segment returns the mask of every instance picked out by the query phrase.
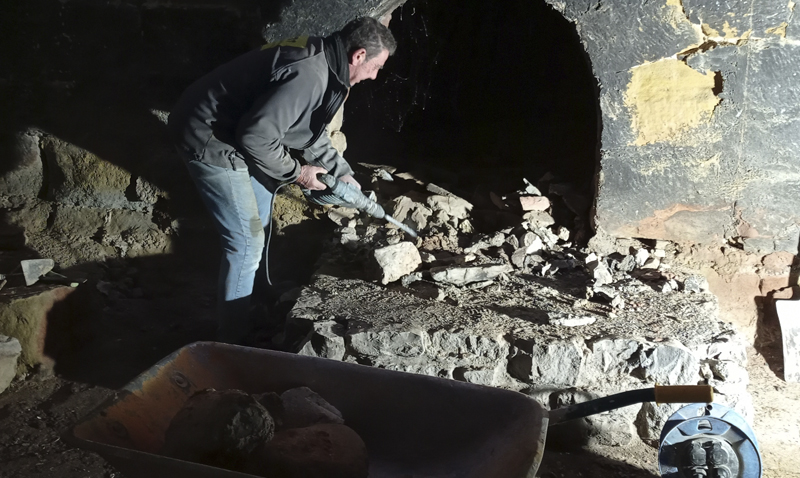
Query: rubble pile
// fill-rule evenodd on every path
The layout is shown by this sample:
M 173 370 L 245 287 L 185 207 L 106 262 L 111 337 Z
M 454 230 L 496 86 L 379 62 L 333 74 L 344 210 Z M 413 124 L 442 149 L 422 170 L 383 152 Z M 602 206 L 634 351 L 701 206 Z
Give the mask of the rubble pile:
M 547 177 L 535 186 L 525 180 L 521 190 L 468 201 L 444 189 L 380 167 L 373 167 L 373 187 L 379 191 L 388 213 L 420 233 L 417 239 L 405 237 L 403 232 L 340 206 L 329 209 L 328 216 L 338 224 L 333 246 L 310 283 L 290 298 L 297 300 L 288 316 L 283 344 L 291 343 L 303 354 L 459 380 L 526 392 L 546 407 L 567 405 L 579 400 L 647 386 L 708 383 L 715 387 L 718 402 L 731 406 L 744 416 L 752 419 L 752 405 L 747 386 L 745 344 L 729 324 L 719 323 L 717 302 L 703 277 L 685 274 L 670 267 L 674 251 L 670 243 L 638 244 L 625 252 L 604 254 L 582 245 L 586 233 L 580 213 L 588 203 Z M 644 404 L 588 418 L 591 442 L 623 446 L 635 439 L 656 440 L 664 421 L 677 407 Z M 556 221 L 555 217 L 572 219 L 572 229 Z M 503 224 L 496 231 L 486 227 L 492 224 Z
M 257 475 L 283 478 L 366 477 L 368 473 L 368 462 L 366 446 L 357 433 L 345 425 L 341 412 L 308 387 L 297 387 L 279 394 L 272 392 L 254 395 L 238 390 L 203 390 L 192 395 L 173 418 L 166 432 L 162 454 L 175 458 Z

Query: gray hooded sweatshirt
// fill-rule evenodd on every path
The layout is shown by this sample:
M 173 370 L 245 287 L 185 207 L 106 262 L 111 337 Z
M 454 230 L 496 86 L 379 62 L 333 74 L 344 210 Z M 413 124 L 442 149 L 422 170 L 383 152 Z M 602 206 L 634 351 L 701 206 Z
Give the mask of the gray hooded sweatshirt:
M 289 155 L 289 149 L 304 150 L 303 156 L 309 164 L 323 167 L 336 177 L 352 173 L 352 169 L 332 146 L 325 129 L 346 98 L 350 86 L 348 60 L 343 41 L 335 34 L 329 37 L 298 37 L 264 45 L 261 49 L 247 53 L 217 68 L 191 85 L 181 96 L 169 117 L 169 127 L 177 146 L 190 159 L 222 167 L 237 169 L 245 167 L 256 168 L 277 182 L 293 182 L 300 174 L 300 163 Z

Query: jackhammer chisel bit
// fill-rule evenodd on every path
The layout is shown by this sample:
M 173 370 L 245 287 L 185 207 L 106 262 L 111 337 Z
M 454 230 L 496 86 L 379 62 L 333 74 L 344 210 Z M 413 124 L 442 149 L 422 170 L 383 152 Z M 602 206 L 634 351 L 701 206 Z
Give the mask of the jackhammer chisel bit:
M 373 217 L 380 219 L 384 219 L 388 222 L 392 223 L 415 239 L 418 235 L 413 229 L 397 220 L 385 212 L 383 208 L 377 203 L 366 196 L 358 189 L 351 185 L 337 179 L 331 175 L 322 173 L 317 175 L 318 180 L 327 186 L 333 195 L 355 208 L 368 214 Z

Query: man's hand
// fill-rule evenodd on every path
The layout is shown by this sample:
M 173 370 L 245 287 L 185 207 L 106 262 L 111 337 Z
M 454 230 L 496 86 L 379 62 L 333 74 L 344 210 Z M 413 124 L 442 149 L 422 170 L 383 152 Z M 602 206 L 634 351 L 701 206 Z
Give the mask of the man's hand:
M 353 175 L 344 175 L 339 178 L 341 181 L 349 184 L 360 190 L 362 189 L 360 184 L 351 176 Z
M 328 189 L 326 185 L 320 182 L 317 178 L 317 174 L 322 173 L 327 173 L 328 171 L 321 167 L 306 165 L 301 166 L 300 174 L 295 182 L 303 188 L 310 190 L 323 190 Z

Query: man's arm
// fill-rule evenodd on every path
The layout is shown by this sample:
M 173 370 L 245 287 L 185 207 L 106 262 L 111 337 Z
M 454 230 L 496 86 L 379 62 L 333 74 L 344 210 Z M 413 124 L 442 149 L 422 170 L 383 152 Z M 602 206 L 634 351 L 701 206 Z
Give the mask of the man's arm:
M 300 80 L 296 75 L 275 85 L 267 93 L 256 99 L 252 107 L 240 120 L 237 130 L 237 141 L 245 155 L 260 169 L 270 177 L 283 182 L 294 182 L 301 175 L 301 164 L 288 154 L 282 144 L 285 133 L 305 111 L 312 109 L 312 103 L 321 97 L 320 83 Z
M 330 138 L 327 133 L 323 133 L 320 137 L 314 144 L 304 151 L 304 157 L 308 163 L 322 167 L 328 170 L 330 174 L 338 178 L 345 176 L 352 176 L 353 171 L 348 163 L 331 144 Z

